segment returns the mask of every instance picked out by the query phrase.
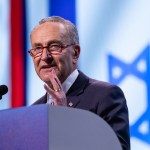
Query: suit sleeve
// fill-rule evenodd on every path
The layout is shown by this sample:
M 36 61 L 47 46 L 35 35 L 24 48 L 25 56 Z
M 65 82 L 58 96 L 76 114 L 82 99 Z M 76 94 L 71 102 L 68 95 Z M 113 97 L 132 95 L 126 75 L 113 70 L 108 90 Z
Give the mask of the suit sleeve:
M 130 138 L 129 127 L 128 110 L 125 97 L 122 91 L 118 86 L 112 85 L 108 88 L 104 94 L 103 100 L 102 101 L 99 105 L 97 112 L 104 120 L 108 122 L 108 123 L 113 129 L 117 135 L 122 146 L 123 150 L 130 150 Z

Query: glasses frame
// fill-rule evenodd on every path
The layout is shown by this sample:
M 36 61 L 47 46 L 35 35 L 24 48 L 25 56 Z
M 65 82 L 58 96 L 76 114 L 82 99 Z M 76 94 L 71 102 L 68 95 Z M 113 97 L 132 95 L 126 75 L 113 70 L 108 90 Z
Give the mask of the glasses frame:
M 32 51 L 36 51 L 34 50 L 38 47 L 34 48 L 33 48 L 29 50 L 28 49 L 28 53 L 31 55 L 29 56 L 35 57 L 39 54 L 41 54 L 42 55 L 44 49 L 45 47 L 50 54 L 51 55 L 56 55 L 52 53 L 53 52 L 48 50 L 50 49 L 47 49 L 51 46 L 49 45 L 47 46 L 40 46 L 42 50 L 42 51 L 38 53 L 35 55 L 34 55 Z M 66 45 L 58 44 L 60 46 L 59 49 L 61 50 L 57 51 L 59 55 L 61 53 L 63 49 L 67 48 L 67 47 L 75 45 L 76 44 L 70 44 Z M 54 43 L 53 42 L 53 44 L 54 44 Z M 51 45 L 52 45 L 52 44 L 51 43 Z M 40 55 L 39 55 L 39 56 L 40 56 Z

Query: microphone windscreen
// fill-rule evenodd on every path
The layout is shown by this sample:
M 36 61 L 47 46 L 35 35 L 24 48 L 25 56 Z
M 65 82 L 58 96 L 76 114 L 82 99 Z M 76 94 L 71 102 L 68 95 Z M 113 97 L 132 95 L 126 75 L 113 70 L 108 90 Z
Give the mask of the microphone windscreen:
M 5 85 L 1 85 L 0 88 L 0 95 L 3 95 L 7 93 L 8 91 L 8 87 Z

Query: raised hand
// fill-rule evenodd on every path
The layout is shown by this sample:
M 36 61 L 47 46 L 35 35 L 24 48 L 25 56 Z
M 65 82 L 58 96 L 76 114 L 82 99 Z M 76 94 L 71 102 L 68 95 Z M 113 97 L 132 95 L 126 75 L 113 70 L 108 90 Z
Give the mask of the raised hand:
M 54 105 L 68 106 L 67 105 L 67 101 L 66 96 L 62 88 L 62 87 L 61 83 L 56 75 L 55 71 L 53 69 L 51 72 L 51 76 L 49 78 L 49 84 L 45 85 L 47 84 L 44 84 L 44 87 L 47 92 L 52 96 Z

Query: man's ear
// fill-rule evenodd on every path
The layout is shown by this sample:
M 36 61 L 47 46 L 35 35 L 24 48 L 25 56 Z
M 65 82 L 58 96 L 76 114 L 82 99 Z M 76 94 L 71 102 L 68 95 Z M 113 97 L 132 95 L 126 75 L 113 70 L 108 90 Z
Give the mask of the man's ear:
M 79 45 L 75 45 L 74 48 L 74 58 L 77 58 L 78 60 L 80 53 L 80 46 Z
M 79 45 L 75 45 L 74 48 L 73 60 L 73 64 L 77 64 L 77 61 L 79 57 L 80 53 L 80 46 Z

